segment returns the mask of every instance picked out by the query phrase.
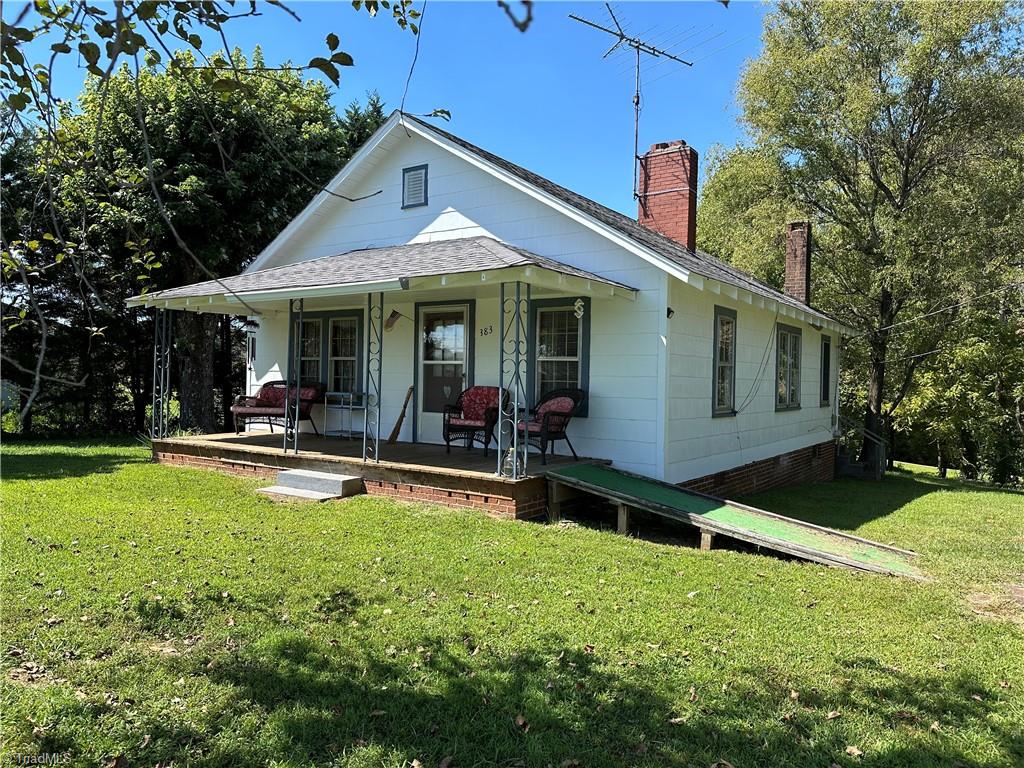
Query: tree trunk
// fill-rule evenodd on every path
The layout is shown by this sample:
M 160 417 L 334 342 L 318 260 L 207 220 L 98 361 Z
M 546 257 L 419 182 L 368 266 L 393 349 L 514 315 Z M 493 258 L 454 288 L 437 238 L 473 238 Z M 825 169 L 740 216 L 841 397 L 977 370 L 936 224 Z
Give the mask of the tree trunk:
M 975 480 L 978 478 L 978 447 L 972 435 L 965 429 L 961 429 L 960 433 L 962 453 L 961 468 L 961 474 L 964 479 Z
M 210 433 L 217 431 L 218 425 L 214 407 L 214 358 L 216 333 L 219 318 L 215 316 L 182 311 L 177 324 L 178 329 L 175 350 L 179 363 L 179 380 L 180 428 Z
M 233 352 L 232 345 L 232 339 L 231 316 L 223 315 L 220 319 L 220 345 L 221 343 L 219 374 L 221 393 L 221 412 L 223 431 L 233 431 L 233 416 L 230 409 L 233 402 L 233 394 L 234 388 L 232 378 L 232 356 Z
M 875 441 L 884 435 L 883 408 L 885 391 L 886 359 L 888 338 L 894 317 L 892 294 L 884 288 L 879 296 L 879 328 L 869 336 L 870 352 L 870 369 L 867 399 L 864 418 L 864 429 L 869 435 L 878 436 L 870 440 L 866 435 L 862 445 L 859 461 L 873 467 L 877 465 L 879 458 L 879 447 Z
M 945 454 L 941 442 L 937 444 L 937 469 L 939 477 L 945 479 L 947 476 L 947 467 Z

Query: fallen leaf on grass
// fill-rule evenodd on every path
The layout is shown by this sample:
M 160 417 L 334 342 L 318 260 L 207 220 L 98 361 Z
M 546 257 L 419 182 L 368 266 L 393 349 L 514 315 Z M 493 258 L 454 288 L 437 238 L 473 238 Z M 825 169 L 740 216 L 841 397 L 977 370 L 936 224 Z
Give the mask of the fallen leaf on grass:
M 933 721 L 929 729 L 932 733 L 938 733 L 940 730 L 940 725 L 938 721 Z
M 387 713 L 386 712 L 385 710 L 374 710 L 370 712 L 370 716 L 373 717 L 378 717 L 382 716 Z
M 562 761 L 559 768 L 578 768 L 582 765 L 579 760 L 572 758 L 574 759 L 567 759 Z
M 711 764 L 710 768 L 734 768 L 733 764 L 726 760 L 720 760 Z
M 518 714 L 515 719 L 515 724 L 525 733 L 529 731 L 530 726 L 528 722 L 522 714 Z
M 103 764 L 103 768 L 125 768 L 128 764 L 126 759 L 123 754 L 115 757 L 111 758 Z
M 833 720 L 841 717 L 841 713 L 836 710 L 831 710 L 826 715 L 826 720 Z
M 423 768 L 423 763 L 417 759 L 413 759 L 410 764 L 410 768 Z
M 789 696 L 790 699 L 795 701 L 799 699 L 799 692 L 795 690 L 791 690 Z
M 682 717 L 673 717 L 668 720 L 668 724 L 677 725 L 682 724 L 686 722 L 686 718 Z
M 695 686 L 691 686 L 689 690 L 689 700 L 692 702 L 696 702 L 698 699 L 698 697 Z
M 439 765 L 439 768 L 450 768 L 453 762 L 454 757 L 450 756 L 445 756 L 447 757 L 443 758 Z
M 140 749 L 144 749 L 150 744 L 151 740 L 151 734 L 145 734 L 139 746 Z
M 852 757 L 859 757 L 863 755 L 863 752 L 857 746 L 853 745 L 848 745 L 845 750 L 846 754 Z

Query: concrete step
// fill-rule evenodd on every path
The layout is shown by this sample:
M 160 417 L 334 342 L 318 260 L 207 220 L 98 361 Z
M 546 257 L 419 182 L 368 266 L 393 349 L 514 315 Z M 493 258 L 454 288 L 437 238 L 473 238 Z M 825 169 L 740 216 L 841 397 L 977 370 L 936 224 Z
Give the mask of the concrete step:
M 317 492 L 337 497 L 344 497 L 354 495 L 362 492 L 362 482 L 359 477 L 318 471 L 298 469 L 280 470 L 277 477 L 277 486 Z
M 311 501 L 326 501 L 341 498 L 338 494 L 333 494 L 312 490 L 279 485 L 274 485 L 268 487 L 256 489 L 259 492 L 274 498 L 285 499 L 291 499 Z

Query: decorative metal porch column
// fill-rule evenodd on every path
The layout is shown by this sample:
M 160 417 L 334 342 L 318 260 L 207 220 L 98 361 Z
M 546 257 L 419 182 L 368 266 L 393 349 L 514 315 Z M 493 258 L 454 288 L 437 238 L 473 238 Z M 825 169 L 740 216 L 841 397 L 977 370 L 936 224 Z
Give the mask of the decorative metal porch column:
M 527 469 L 527 435 L 520 435 L 518 420 L 526 418 L 527 396 L 528 323 L 530 310 L 530 284 L 518 282 L 500 284 L 501 334 L 499 349 L 499 406 L 497 475 L 517 479 L 525 476 Z
M 384 296 L 383 292 L 367 294 L 367 323 L 368 335 L 365 386 L 363 445 L 363 461 L 379 462 L 379 442 L 380 434 L 382 351 L 384 319 L 383 314 Z
M 304 299 L 298 299 L 289 299 L 289 339 L 288 344 L 289 356 L 286 377 L 284 411 L 285 409 L 285 423 L 283 441 L 283 452 L 288 453 L 290 443 L 294 453 L 298 454 L 301 374 L 302 338 Z
M 166 438 L 170 432 L 171 404 L 171 358 L 173 343 L 173 310 L 156 308 L 154 312 L 153 379 L 151 410 L 151 426 L 150 435 L 151 439 Z

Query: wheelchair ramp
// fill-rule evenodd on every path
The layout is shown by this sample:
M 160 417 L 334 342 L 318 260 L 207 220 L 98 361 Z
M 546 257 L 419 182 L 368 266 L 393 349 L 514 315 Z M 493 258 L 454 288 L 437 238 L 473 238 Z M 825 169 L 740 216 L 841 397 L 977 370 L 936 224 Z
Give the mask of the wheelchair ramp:
M 690 491 L 662 482 L 602 465 L 581 464 L 551 470 L 545 474 L 549 482 L 606 498 L 620 505 L 620 523 L 631 507 L 698 527 L 702 534 L 702 548 L 709 548 L 712 538 L 718 534 L 802 559 L 829 565 L 919 579 L 923 576 L 913 564 L 914 553 L 752 507 Z

